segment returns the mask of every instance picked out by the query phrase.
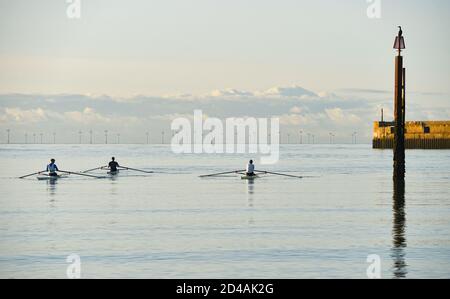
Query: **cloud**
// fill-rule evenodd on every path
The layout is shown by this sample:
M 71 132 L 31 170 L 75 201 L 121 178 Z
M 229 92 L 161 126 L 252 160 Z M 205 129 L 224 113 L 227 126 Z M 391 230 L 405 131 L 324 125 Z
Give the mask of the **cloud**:
M 47 120 L 48 118 L 48 114 L 42 108 L 38 108 L 26 110 L 19 108 L 5 108 L 4 113 L 1 118 L 4 121 L 11 121 L 21 123 L 34 123 Z
M 164 99 L 186 99 L 190 100 L 195 99 L 195 96 L 191 94 L 187 93 L 180 93 L 176 94 L 166 94 L 161 97 Z
M 317 94 L 319 96 L 317 97 L 324 98 L 338 98 L 340 97 L 336 94 L 332 92 L 326 91 L 322 91 Z
M 186 94 L 167 96 L 146 96 L 140 95 L 125 99 L 117 99 L 113 97 L 105 96 L 66 94 L 61 95 L 19 94 L 0 94 L 0 119 L 1 125 L 18 131 L 35 130 L 50 132 L 56 127 L 65 132 L 92 129 L 99 132 L 105 129 L 119 131 L 130 139 L 139 142 L 146 131 L 154 131 L 169 130 L 170 121 L 180 117 L 192 119 L 193 111 L 199 109 L 206 115 L 223 119 L 230 117 L 278 117 L 285 133 L 300 128 L 319 135 L 321 131 L 325 135 L 331 131 L 358 131 L 370 141 L 372 122 L 380 118 L 380 109 L 384 108 L 386 121 L 392 119 L 392 99 L 383 95 L 373 96 L 376 94 L 360 95 L 328 92 L 315 93 L 299 86 L 290 87 L 275 87 L 265 91 L 244 91 L 237 89 L 226 89 L 200 95 Z M 419 97 L 409 96 L 408 120 L 448 119 L 450 115 L 447 98 L 434 97 L 432 101 L 424 101 Z M 73 142 L 68 135 L 68 141 Z
M 346 92 L 351 93 L 357 93 L 374 94 L 391 94 L 394 92 L 392 91 L 387 90 L 369 89 L 364 89 L 350 88 L 347 88 L 343 89 L 339 89 L 338 91 Z
M 254 95 L 254 93 L 246 91 L 243 91 L 235 89 L 226 89 L 224 90 L 215 90 L 210 93 L 210 96 L 215 97 L 249 97 Z
M 297 114 L 285 114 L 278 116 L 281 125 L 288 126 L 313 126 L 317 125 L 323 121 L 326 117 L 323 113 L 318 113 L 316 114 L 303 114 L 305 115 Z
M 187 119 L 191 121 L 193 120 L 193 112 L 191 113 L 181 114 L 179 113 L 167 114 L 152 116 L 148 118 L 152 120 L 153 120 L 170 122 L 174 120 L 179 118 L 183 118 Z M 203 114 L 203 118 L 205 118 L 208 116 L 205 114 Z
M 75 111 L 65 112 L 64 115 L 68 120 L 83 124 L 103 123 L 107 123 L 111 122 L 111 118 L 106 117 L 99 113 L 98 113 L 93 109 L 89 107 L 85 107 L 83 111 Z
M 369 94 L 388 95 L 393 95 L 394 91 L 392 90 L 371 89 L 364 89 L 350 88 L 344 88 L 346 89 L 341 89 L 337 90 L 340 91 L 349 93 L 362 94 Z M 448 93 L 442 92 L 419 91 L 408 91 L 409 94 L 415 94 L 425 96 L 448 96 Z
M 300 114 L 302 112 L 302 108 L 298 107 L 299 106 L 295 106 L 291 108 L 289 112 L 295 114 Z
M 325 112 L 329 119 L 334 122 L 340 124 L 352 123 L 353 124 L 361 122 L 361 118 L 356 115 L 349 113 L 345 112 L 340 108 L 335 108 L 331 109 L 325 109 Z
M 286 87 L 274 87 L 267 90 L 261 93 L 260 94 L 264 96 L 285 97 L 298 97 L 302 98 L 315 97 L 319 96 L 317 94 L 302 87 L 297 85 L 292 85 L 294 86 Z
M 282 87 L 284 86 L 273 87 L 264 91 L 249 91 L 230 88 L 226 89 L 220 89 L 214 90 L 207 94 L 202 96 L 195 96 L 191 94 L 166 95 L 165 98 L 175 97 L 180 98 L 190 98 L 188 99 L 197 98 L 225 98 L 232 97 L 230 98 L 249 97 L 298 97 L 302 98 L 317 97 L 319 96 L 317 94 L 298 85 L 292 85 L 294 86 Z

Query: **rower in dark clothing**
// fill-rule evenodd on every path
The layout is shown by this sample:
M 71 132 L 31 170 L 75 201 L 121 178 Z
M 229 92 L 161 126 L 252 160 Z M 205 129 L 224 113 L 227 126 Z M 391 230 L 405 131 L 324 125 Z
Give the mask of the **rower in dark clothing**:
M 111 173 L 119 172 L 118 171 L 118 167 L 120 167 L 120 165 L 115 161 L 115 157 L 112 157 L 112 161 L 108 163 L 110 164 L 108 166 L 109 168 Z

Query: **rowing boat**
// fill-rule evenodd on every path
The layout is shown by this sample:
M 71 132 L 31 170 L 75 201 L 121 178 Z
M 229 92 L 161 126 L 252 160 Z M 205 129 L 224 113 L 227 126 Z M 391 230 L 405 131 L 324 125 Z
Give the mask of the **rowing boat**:
M 247 175 L 241 176 L 241 179 L 244 180 L 252 180 L 260 178 L 260 176 L 256 175 L 251 176 Z
M 62 178 L 66 178 L 69 176 L 67 175 L 59 175 L 55 176 L 45 175 L 41 175 L 37 176 L 37 179 L 40 180 L 51 180 L 49 181 L 57 180 Z
M 218 173 L 203 175 L 201 175 L 200 178 L 204 178 L 217 177 L 229 174 L 238 174 L 242 175 L 241 178 L 243 180 L 252 180 L 257 179 L 262 177 L 262 175 L 273 175 L 286 177 L 297 178 L 301 179 L 305 177 L 295 175 L 280 173 L 265 171 L 256 171 L 253 173 L 257 174 L 252 176 L 246 174 L 246 170 L 238 170 L 234 171 L 224 172 Z
M 80 176 L 94 178 L 98 178 L 96 179 L 102 178 L 106 178 L 106 176 L 97 176 L 84 173 L 75 172 L 60 170 L 58 170 L 58 173 L 63 173 L 56 176 L 50 176 L 47 171 L 41 171 L 23 176 L 18 178 L 23 179 L 24 179 L 28 177 L 35 176 L 39 180 L 43 180 L 52 181 L 57 180 L 61 178 L 66 178 L 70 176 L 68 175 Z
M 108 175 L 116 175 L 120 172 L 118 171 L 132 171 L 150 174 L 151 174 L 155 173 L 153 171 L 149 171 L 133 168 L 123 166 L 119 166 L 117 169 L 117 171 L 111 171 L 109 167 L 107 166 L 102 166 L 100 167 L 99 167 L 87 170 L 82 172 L 84 174 L 98 170 L 106 170 Z

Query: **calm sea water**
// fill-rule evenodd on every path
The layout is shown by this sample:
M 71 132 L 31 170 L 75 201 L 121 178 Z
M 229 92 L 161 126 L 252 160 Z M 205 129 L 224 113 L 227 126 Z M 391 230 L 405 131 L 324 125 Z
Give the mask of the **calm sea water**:
M 450 151 L 407 151 L 407 174 L 404 194 L 395 193 L 392 179 L 392 151 L 373 150 L 367 145 L 321 145 L 283 146 L 281 160 L 278 164 L 261 169 L 310 176 L 303 179 L 268 176 L 252 182 L 242 181 L 238 175 L 200 180 L 199 175 L 243 168 L 249 155 L 174 155 L 167 146 L 122 145 L 118 146 L 38 145 L 0 145 L 0 278 L 66 278 L 66 256 L 77 253 L 81 259 L 81 274 L 83 278 L 366 278 L 368 254 L 380 255 L 382 278 L 450 278 Z M 104 165 L 113 154 L 122 165 L 159 172 L 151 175 L 123 172 L 115 179 L 70 178 L 51 183 L 32 178 L 20 180 L 18 176 L 43 169 L 50 157 L 56 158 L 60 169 L 77 171 Z

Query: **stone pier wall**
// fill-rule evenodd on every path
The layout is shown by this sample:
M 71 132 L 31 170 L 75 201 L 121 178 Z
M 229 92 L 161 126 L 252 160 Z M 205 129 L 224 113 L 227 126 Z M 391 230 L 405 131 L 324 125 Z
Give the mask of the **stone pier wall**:
M 405 145 L 407 149 L 450 149 L 450 121 L 410 121 L 405 123 Z M 394 131 L 394 122 L 374 122 L 373 148 L 380 149 L 393 149 Z

